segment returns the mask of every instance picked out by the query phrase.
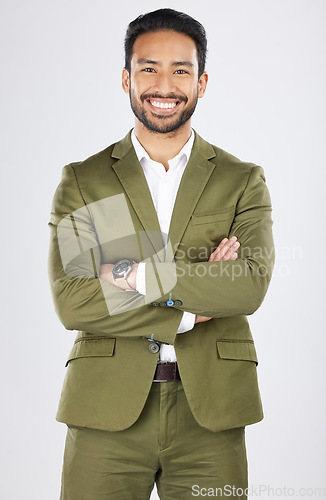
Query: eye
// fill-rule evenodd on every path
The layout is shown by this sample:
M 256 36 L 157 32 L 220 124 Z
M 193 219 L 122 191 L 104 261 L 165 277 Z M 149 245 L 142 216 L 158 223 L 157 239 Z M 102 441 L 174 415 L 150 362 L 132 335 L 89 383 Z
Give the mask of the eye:
M 149 67 L 144 68 L 142 71 L 147 72 L 154 72 L 154 69 Z
M 177 70 L 175 73 L 178 74 L 187 74 L 188 72 L 182 69 Z

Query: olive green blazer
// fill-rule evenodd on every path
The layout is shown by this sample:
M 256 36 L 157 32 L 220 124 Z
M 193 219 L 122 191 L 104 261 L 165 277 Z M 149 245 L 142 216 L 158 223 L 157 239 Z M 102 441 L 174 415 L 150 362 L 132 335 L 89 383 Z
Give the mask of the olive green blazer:
M 165 250 L 156 213 L 143 171 L 132 145 L 129 132 L 125 138 L 85 161 L 66 166 L 54 197 L 50 223 L 51 236 L 49 262 L 49 274 L 56 312 L 66 329 L 79 331 L 66 363 L 67 370 L 57 415 L 59 421 L 73 425 L 108 430 L 122 430 L 132 425 L 140 415 L 150 389 L 159 354 L 152 342 L 174 344 L 184 389 L 193 415 L 201 426 L 216 431 L 247 425 L 261 420 L 263 415 L 256 374 L 257 356 L 246 316 L 251 314 L 261 305 L 270 281 L 274 258 L 270 199 L 261 167 L 243 162 L 205 141 L 196 132 L 193 149 L 182 179 L 173 211 L 167 245 Z M 114 263 L 122 258 L 146 262 L 146 295 L 121 290 L 97 278 L 101 263 Z M 210 254 L 223 238 L 236 234 L 241 244 L 238 261 L 207 262 Z M 176 334 L 184 311 L 212 317 L 208 322 L 196 324 L 190 332 Z

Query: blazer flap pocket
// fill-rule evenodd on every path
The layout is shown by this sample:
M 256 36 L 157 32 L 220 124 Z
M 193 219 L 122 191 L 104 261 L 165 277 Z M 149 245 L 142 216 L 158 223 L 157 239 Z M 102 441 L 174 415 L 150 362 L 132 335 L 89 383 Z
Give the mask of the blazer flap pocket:
M 258 363 L 257 355 L 253 341 L 249 340 L 248 341 L 244 340 L 221 340 L 217 342 L 217 350 L 219 358 L 225 359 L 236 360 L 254 361 L 257 365 Z
M 235 211 L 235 207 L 231 207 L 219 211 L 210 213 L 202 214 L 193 214 L 192 217 L 192 224 L 196 225 L 203 224 L 213 223 L 232 219 L 234 216 Z
M 113 356 L 114 352 L 116 339 L 112 338 L 102 338 L 98 339 L 94 338 L 96 339 L 78 340 L 76 341 L 70 353 L 67 361 L 65 366 L 69 365 L 69 362 L 75 359 L 89 357 L 106 357 Z

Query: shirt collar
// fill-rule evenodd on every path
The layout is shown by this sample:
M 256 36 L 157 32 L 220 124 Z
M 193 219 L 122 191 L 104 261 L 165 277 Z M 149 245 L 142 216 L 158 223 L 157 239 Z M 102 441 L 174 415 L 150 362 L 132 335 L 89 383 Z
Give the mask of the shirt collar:
M 144 158 L 152 162 L 154 161 L 150 157 L 137 138 L 133 128 L 132 130 L 131 137 L 132 143 L 136 153 L 138 159 L 140 163 Z M 169 163 L 172 159 L 174 164 L 182 155 L 186 155 L 186 163 L 187 163 L 191 154 L 192 149 L 194 142 L 194 132 L 191 128 L 191 136 L 183 147 L 180 151 L 174 158 L 169 160 Z

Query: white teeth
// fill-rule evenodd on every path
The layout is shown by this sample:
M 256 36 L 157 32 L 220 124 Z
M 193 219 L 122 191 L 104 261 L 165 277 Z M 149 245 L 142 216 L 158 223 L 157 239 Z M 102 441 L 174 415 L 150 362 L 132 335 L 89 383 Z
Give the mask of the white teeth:
M 156 107 L 163 109 L 171 109 L 175 107 L 176 105 L 176 103 L 165 103 L 154 101 L 150 101 L 153 106 Z

